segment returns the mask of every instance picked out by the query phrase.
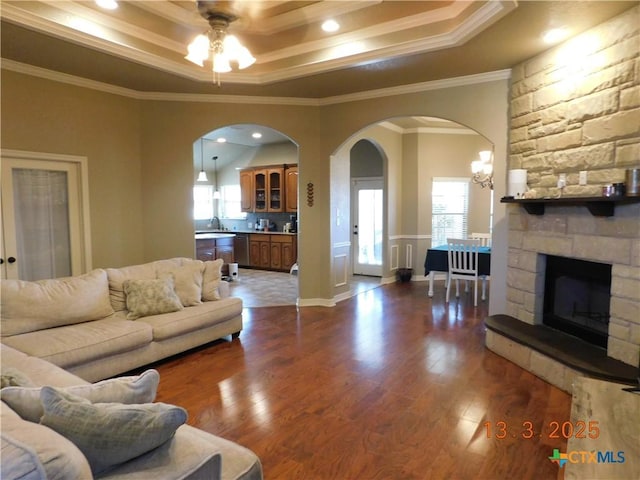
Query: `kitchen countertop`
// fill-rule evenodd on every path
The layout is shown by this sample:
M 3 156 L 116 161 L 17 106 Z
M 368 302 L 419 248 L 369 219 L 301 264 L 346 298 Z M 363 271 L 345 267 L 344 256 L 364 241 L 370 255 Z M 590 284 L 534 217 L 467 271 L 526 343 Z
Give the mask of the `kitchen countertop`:
M 224 235 L 226 234 L 232 236 L 236 234 L 261 234 L 284 235 L 295 235 L 298 233 L 290 233 L 279 231 L 271 231 L 263 232 L 265 231 L 247 230 L 228 230 L 222 231 L 217 230 L 213 231 L 195 231 L 196 238 L 226 238 L 224 237 L 206 237 L 202 235 Z
M 234 233 L 226 232 L 195 232 L 195 239 L 213 239 L 232 238 L 236 236 Z

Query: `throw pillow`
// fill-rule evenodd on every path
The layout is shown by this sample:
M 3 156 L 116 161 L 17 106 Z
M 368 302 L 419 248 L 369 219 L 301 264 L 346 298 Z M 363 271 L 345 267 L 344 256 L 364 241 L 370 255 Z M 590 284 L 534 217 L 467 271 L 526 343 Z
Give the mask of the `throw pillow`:
M 115 402 L 127 404 L 149 403 L 155 400 L 159 382 L 159 374 L 156 370 L 150 369 L 138 376 L 129 376 L 104 380 L 96 383 L 59 388 L 59 390 L 84 398 L 93 403 L 104 403 Z M 0 390 L 1 399 L 11 407 L 21 418 L 35 423 L 39 422 L 43 414 L 43 410 L 40 398 L 41 388 L 8 387 Z
M 18 370 L 14 368 L 9 367 L 2 370 L 1 375 L 1 383 L 0 388 L 11 387 L 9 386 L 28 387 L 33 387 L 34 385 L 31 381 L 25 374 Z
M 173 278 L 164 278 L 166 279 L 142 280 L 128 279 L 123 284 L 126 297 L 127 312 L 127 318 L 133 320 L 142 317 L 152 315 L 178 311 L 184 309 L 174 289 Z
M 158 278 L 162 279 L 172 277 L 174 281 L 174 288 L 183 306 L 192 306 L 202 303 L 202 288 L 204 265 L 203 261 L 195 260 L 186 260 L 184 265 L 177 267 L 164 269 L 160 268 L 158 272 Z
M 92 471 L 96 475 L 154 449 L 173 437 L 177 428 L 187 421 L 187 412 L 183 408 L 162 403 L 154 403 L 125 405 L 116 403 L 99 403 L 93 404 L 87 400 L 46 386 L 41 389 L 41 397 L 44 413 L 40 423 L 54 430 L 75 444 L 86 457 Z
M 97 269 L 88 273 L 76 276 L 35 281 L 7 280 L 0 282 L 2 309 L 0 335 L 4 337 L 105 318 L 114 313 L 109 298 L 108 282 L 106 270 Z
M 204 261 L 205 266 L 203 275 L 202 296 L 202 300 L 209 301 L 219 300 L 221 298 L 218 287 L 222 277 L 221 270 L 223 263 L 223 259 L 219 259 L 212 261 Z

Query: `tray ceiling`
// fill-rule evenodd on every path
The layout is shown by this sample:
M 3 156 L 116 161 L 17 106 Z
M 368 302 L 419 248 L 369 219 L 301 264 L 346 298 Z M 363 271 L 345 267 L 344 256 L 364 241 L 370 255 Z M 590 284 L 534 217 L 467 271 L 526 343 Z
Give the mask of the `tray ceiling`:
M 388 1 L 372 0 L 344 1 L 260 1 L 210 2 L 235 12 L 240 17 L 229 28 L 251 51 L 257 60 L 250 68 L 222 75 L 222 87 L 213 86 L 209 64 L 202 68 L 184 59 L 189 41 L 209 28 L 193 1 L 120 1 L 117 10 L 103 10 L 92 1 L 24 1 L 2 0 L 2 58 L 144 92 L 213 93 L 318 98 L 505 69 L 548 48 L 540 38 L 543 30 L 563 25 L 576 34 L 626 10 L 638 2 L 574 2 L 569 1 L 517 2 L 509 0 L 481 1 Z M 342 25 L 339 31 L 329 34 L 322 31 L 321 23 L 330 17 Z

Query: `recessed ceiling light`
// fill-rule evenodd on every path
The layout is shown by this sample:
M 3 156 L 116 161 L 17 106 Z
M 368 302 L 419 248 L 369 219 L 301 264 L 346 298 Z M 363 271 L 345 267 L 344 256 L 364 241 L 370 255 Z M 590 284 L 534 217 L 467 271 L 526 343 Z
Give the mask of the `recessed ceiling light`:
M 323 31 L 330 33 L 337 32 L 335 31 L 339 30 L 340 26 L 335 20 L 331 19 L 324 22 L 323 22 L 321 27 Z
M 216 142 L 219 143 L 226 143 L 226 138 L 222 137 L 220 137 L 216 139 Z
M 118 4 L 116 0 L 96 0 L 95 3 L 100 7 L 104 9 L 113 10 L 118 8 Z
M 547 31 L 543 34 L 543 38 L 544 42 L 549 44 L 553 44 L 565 39 L 568 35 L 567 29 L 562 28 L 555 28 Z
M 262 138 L 262 134 L 259 132 L 256 132 L 252 133 L 252 138 L 257 139 L 258 139 Z

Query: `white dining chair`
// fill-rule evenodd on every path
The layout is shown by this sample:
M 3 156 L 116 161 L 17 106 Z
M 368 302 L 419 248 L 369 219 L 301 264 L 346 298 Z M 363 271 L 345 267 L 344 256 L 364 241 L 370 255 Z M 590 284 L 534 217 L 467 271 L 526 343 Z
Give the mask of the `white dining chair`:
M 478 292 L 478 250 L 481 245 L 480 240 L 449 238 L 447 239 L 448 251 L 448 274 L 446 296 L 446 302 L 449 303 L 452 280 L 456 282 L 456 297 L 459 297 L 459 280 L 469 281 L 473 281 L 474 287 L 474 306 L 477 306 Z
M 480 240 L 483 247 L 491 247 L 491 233 L 481 233 L 473 232 L 468 238 L 473 239 Z M 480 275 L 480 279 L 482 280 L 482 293 L 481 297 L 483 301 L 486 299 L 486 284 L 487 280 L 491 280 L 489 275 Z
M 491 234 L 489 233 L 477 233 L 475 232 L 470 234 L 468 238 L 470 239 L 479 240 L 481 241 L 481 246 L 484 246 L 491 247 Z

